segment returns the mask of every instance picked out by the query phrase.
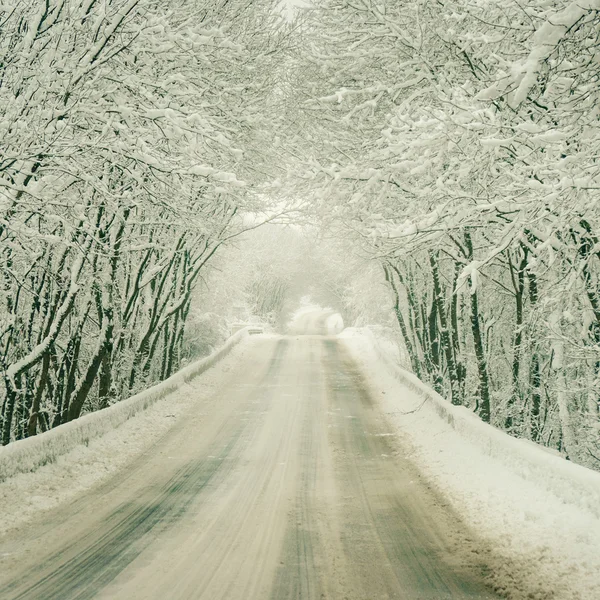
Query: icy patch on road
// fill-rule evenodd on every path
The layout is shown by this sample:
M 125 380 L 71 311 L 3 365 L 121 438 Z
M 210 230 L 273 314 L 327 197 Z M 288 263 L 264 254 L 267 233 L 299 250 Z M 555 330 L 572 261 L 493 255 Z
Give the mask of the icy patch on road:
M 0 536 L 38 517 L 43 513 L 77 497 L 83 492 L 105 481 L 146 451 L 173 427 L 178 419 L 193 409 L 204 405 L 223 384 L 222 380 L 247 352 L 252 343 L 251 339 L 245 339 L 217 364 L 163 399 L 128 420 L 117 428 L 98 438 L 91 440 L 87 446 L 81 445 L 59 457 L 52 463 L 45 465 L 30 473 L 18 474 L 0 483 Z
M 559 465 L 560 471 L 554 479 L 552 472 L 545 473 L 556 493 L 543 488 L 539 474 L 530 471 L 529 477 L 521 462 L 510 469 L 510 457 L 500 460 L 488 455 L 481 445 L 466 439 L 435 411 L 432 401 L 425 401 L 423 396 L 410 390 L 393 376 L 391 367 L 382 361 L 371 340 L 359 331 L 345 331 L 342 337 L 369 380 L 370 386 L 382 407 L 412 451 L 411 457 L 428 480 L 440 490 L 463 520 L 491 550 L 491 581 L 497 590 L 513 600 L 597 600 L 600 596 L 600 518 L 585 507 L 589 500 L 583 498 L 570 502 L 565 500 L 574 490 L 557 490 L 560 481 L 565 481 L 564 468 L 573 468 L 574 478 L 578 480 L 580 467 L 566 463 Z M 525 449 L 519 443 L 517 452 L 544 452 L 536 446 Z

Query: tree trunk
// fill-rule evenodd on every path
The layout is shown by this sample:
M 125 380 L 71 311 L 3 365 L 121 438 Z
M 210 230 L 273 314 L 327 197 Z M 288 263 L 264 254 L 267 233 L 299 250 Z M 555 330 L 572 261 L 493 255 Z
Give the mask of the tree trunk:
M 562 309 L 555 310 L 550 319 L 551 326 L 554 328 L 554 338 L 552 343 L 553 353 L 552 367 L 556 374 L 557 386 L 557 396 L 559 416 L 562 434 L 562 445 L 567 458 L 576 460 L 578 455 L 577 440 L 573 429 L 569 405 L 568 383 L 567 381 L 564 351 L 564 342 L 562 338 Z
M 460 263 L 456 261 L 454 270 L 452 286 L 452 294 L 450 316 L 450 330 L 452 342 L 454 358 L 456 365 L 458 384 L 461 399 L 464 398 L 465 383 L 466 375 L 466 367 L 461 357 L 459 321 L 459 312 L 458 308 L 459 296 L 457 292 L 457 283 L 462 267 Z
M 477 288 L 473 287 L 470 291 L 470 316 L 472 332 L 477 363 L 478 375 L 479 416 L 484 422 L 489 423 L 491 418 L 489 380 L 485 351 L 479 316 L 478 299 L 478 293 Z M 464 238 L 469 260 L 473 260 L 473 247 L 470 231 L 465 231 Z
M 432 270 L 434 297 L 434 302 L 437 306 L 437 313 L 440 325 L 440 338 L 448 370 L 448 376 L 450 381 L 451 397 L 452 404 L 457 405 L 462 405 L 462 399 L 460 396 L 460 389 L 457 372 L 448 325 L 444 303 L 444 299 L 439 274 L 439 269 L 436 256 L 432 253 L 429 254 L 430 264 Z
M 76 387 L 76 373 L 81 343 L 80 333 L 78 332 L 74 338 L 70 342 L 70 348 L 67 348 L 65 360 L 65 369 L 66 383 L 63 395 L 62 407 L 57 425 L 60 425 L 67 422 L 69 413 L 71 400 Z
M 99 403 L 100 408 L 105 408 L 109 406 L 112 392 L 112 379 L 113 375 L 112 370 L 112 343 L 108 342 L 104 347 L 101 359 L 101 365 L 100 370 L 98 391 Z
M 596 347 L 600 347 L 600 292 L 598 288 L 597 279 L 593 275 L 590 263 L 594 256 L 600 260 L 600 242 L 593 232 L 590 224 L 585 219 L 581 219 L 580 224 L 584 232 L 580 237 L 580 241 L 578 249 L 578 253 L 582 260 L 581 271 L 585 286 L 586 293 L 595 318 L 589 325 L 589 334 L 592 341 Z M 588 401 L 591 417 L 598 418 L 600 411 L 600 396 L 594 386 L 590 391 L 588 395 L 595 394 L 595 405 L 589 398 Z M 594 373 L 596 379 L 600 378 L 600 358 L 595 360 Z
M 80 417 L 81 411 L 88 396 L 92 388 L 101 365 L 104 347 L 107 337 L 110 333 L 107 326 L 101 334 L 96 351 L 89 363 L 84 376 L 75 389 L 73 397 L 68 408 L 67 420 L 71 421 Z
M 50 352 L 46 352 L 42 360 L 42 367 L 39 382 L 36 391 L 27 427 L 27 436 L 30 437 L 36 435 L 37 431 L 37 426 L 41 401 L 47 382 L 50 364 Z
M 393 274 L 388 267 L 384 263 L 383 267 L 385 278 L 389 285 L 392 291 L 394 299 L 393 309 L 403 337 L 411 365 L 412 371 L 421 379 L 420 365 L 417 356 L 403 315 L 400 309 L 400 299 L 399 292 L 393 277 Z
M 4 407 L 2 430 L 2 445 L 8 445 L 11 440 L 12 425 L 16 401 L 17 401 L 17 389 L 13 388 L 13 383 L 7 378 L 5 378 L 5 383 L 6 397 Z M 15 377 L 15 384 L 20 380 L 20 376 Z
M 530 382 L 532 403 L 530 421 L 530 432 L 532 441 L 538 441 L 541 433 L 540 415 L 541 397 L 541 377 L 539 356 L 536 342 L 530 332 L 531 346 Z M 537 276 L 529 270 L 527 273 L 529 288 L 529 298 L 532 309 L 532 313 L 536 309 L 538 300 L 538 293 Z
M 522 352 L 523 326 L 524 322 L 523 315 L 525 283 L 525 270 L 527 266 L 528 250 L 526 246 L 522 244 L 521 249 L 523 253 L 515 274 L 515 270 L 509 253 L 508 256 L 509 265 L 513 287 L 515 291 L 515 329 L 513 337 L 512 384 L 512 394 L 508 401 L 507 408 L 507 413 L 505 421 L 505 428 L 510 431 L 513 427 L 514 423 L 514 404 L 521 401 L 520 380 L 520 367 Z

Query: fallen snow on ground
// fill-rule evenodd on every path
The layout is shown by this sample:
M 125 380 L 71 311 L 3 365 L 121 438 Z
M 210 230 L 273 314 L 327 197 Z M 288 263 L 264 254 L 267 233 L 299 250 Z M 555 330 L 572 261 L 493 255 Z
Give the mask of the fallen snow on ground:
M 55 462 L 41 467 L 32 473 L 18 474 L 0 483 L 0 536 L 10 530 L 18 527 L 60 504 L 73 499 L 85 491 L 103 482 L 147 450 L 174 425 L 179 418 L 205 401 L 222 386 L 222 380 L 247 351 L 252 342 L 246 338 L 216 365 L 144 411 L 136 415 L 114 430 L 57 458 Z
M 314 329 L 313 333 L 321 333 L 329 335 L 334 335 L 340 333 L 344 328 L 344 324 L 342 316 L 331 307 L 323 307 L 314 303 L 309 296 L 302 296 L 299 307 L 291 316 L 286 326 L 287 330 L 290 334 L 301 334 L 310 332 Z
M 304 296 L 300 299 L 299 306 L 291 315 L 287 324 L 289 328 L 293 328 L 299 320 L 301 320 L 308 315 L 318 314 L 320 316 L 327 312 L 334 310 L 330 308 L 324 308 L 313 302 L 310 296 Z
M 600 519 L 585 508 L 568 502 L 535 483 L 536 477 L 516 474 L 508 462 L 494 459 L 473 443 L 466 440 L 435 412 L 431 401 L 410 390 L 393 376 L 392 369 L 381 360 L 381 351 L 375 351 L 372 340 L 358 330 L 345 330 L 342 337 L 365 373 L 384 410 L 398 431 L 424 475 L 448 500 L 456 512 L 488 548 L 492 584 L 510 599 L 547 600 L 597 600 L 600 596 Z M 566 489 L 563 498 L 569 496 Z

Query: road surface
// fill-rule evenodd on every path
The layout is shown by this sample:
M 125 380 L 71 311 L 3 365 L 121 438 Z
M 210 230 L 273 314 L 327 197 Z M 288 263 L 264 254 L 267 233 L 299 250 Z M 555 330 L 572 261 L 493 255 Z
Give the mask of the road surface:
M 387 599 L 422 600 L 493 598 L 484 586 L 481 566 L 466 552 L 459 522 L 420 478 L 382 414 L 340 339 L 324 336 L 262 336 L 252 341 L 252 351 L 230 372 L 222 388 L 202 409 L 181 420 L 147 453 L 114 478 L 16 536 L 0 541 L 0 599 L 5 600 L 143 599 L 178 600 L 284 600 L 289 599 L 368 600 Z

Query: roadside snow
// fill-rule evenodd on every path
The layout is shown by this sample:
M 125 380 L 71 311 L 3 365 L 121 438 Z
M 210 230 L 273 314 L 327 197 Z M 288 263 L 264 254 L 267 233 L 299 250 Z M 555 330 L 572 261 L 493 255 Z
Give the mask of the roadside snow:
M 287 331 L 292 334 L 308 332 L 306 328 L 308 322 L 309 327 L 321 322 L 324 329 L 323 333 L 330 335 L 334 335 L 341 332 L 344 328 L 344 324 L 342 316 L 332 308 L 328 307 L 323 307 L 312 302 L 310 296 L 305 296 L 301 298 L 299 307 L 291 316 L 287 324 Z M 315 333 L 320 333 L 320 331 L 315 331 Z
M 288 323 L 288 327 L 293 327 L 297 321 L 308 315 L 315 313 L 321 315 L 333 309 L 328 308 L 324 308 L 317 304 L 315 304 L 309 296 L 303 296 L 300 300 L 298 308 L 291 315 Z
M 600 532 L 599 503 L 593 504 L 600 491 L 600 475 L 562 460 L 526 442 L 514 439 L 482 423 L 463 409 L 446 410 L 442 419 L 434 400 L 415 385 L 410 389 L 394 375 L 394 367 L 385 360 L 371 335 L 358 330 L 347 330 L 340 335 L 366 375 L 385 412 L 411 450 L 413 459 L 426 477 L 448 500 L 456 512 L 490 550 L 491 580 L 496 589 L 512 599 L 545 600 L 597 600 L 600 596 Z M 464 431 L 452 421 L 455 414 L 466 423 Z M 489 449 L 506 448 L 502 457 Z M 482 432 L 478 439 L 473 431 Z M 478 422 L 469 425 L 469 418 Z
M 109 407 L 86 415 L 41 434 L 14 442 L 6 446 L 0 447 L 0 482 L 19 473 L 33 472 L 39 467 L 55 461 L 60 456 L 81 445 L 88 445 L 91 439 L 95 439 L 115 429 L 139 412 L 145 410 L 158 401 L 178 390 L 189 381 L 206 371 L 221 360 L 240 342 L 249 334 L 249 328 L 244 328 L 232 335 L 223 346 L 210 355 L 186 366 L 165 380 Z
M 221 387 L 223 379 L 236 363 L 240 361 L 251 345 L 247 337 L 217 364 L 146 409 L 138 413 L 116 428 L 92 440 L 86 445 L 78 445 L 69 452 L 57 457 L 54 461 L 38 468 L 33 472 L 17 474 L 0 483 L 0 536 L 37 517 L 42 513 L 76 497 L 92 487 L 103 482 L 151 447 L 161 436 L 165 435 L 180 417 L 199 405 Z
M 342 316 L 336 312 L 326 318 L 325 323 L 326 328 L 328 335 L 334 335 L 340 333 L 344 328 L 344 324 Z

